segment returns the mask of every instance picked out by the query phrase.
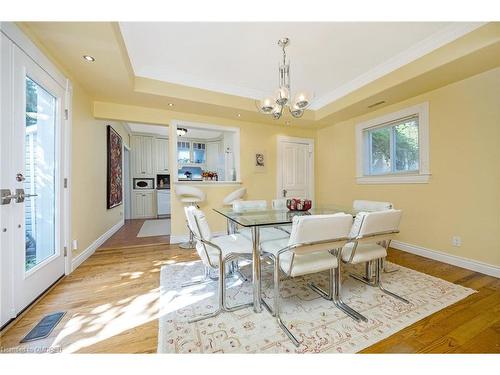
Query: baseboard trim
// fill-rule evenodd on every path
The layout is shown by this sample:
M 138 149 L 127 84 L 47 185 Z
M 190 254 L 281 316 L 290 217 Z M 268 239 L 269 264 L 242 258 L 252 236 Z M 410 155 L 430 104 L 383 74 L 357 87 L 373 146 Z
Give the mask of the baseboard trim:
M 500 267 L 482 262 L 449 254 L 440 251 L 434 250 L 411 244 L 394 240 L 391 243 L 391 247 L 400 250 L 424 257 L 467 269 L 494 277 L 500 278 Z
M 80 254 L 72 260 L 72 272 L 88 258 L 107 240 L 121 228 L 124 224 L 124 220 L 122 220 L 115 224 L 107 231 L 96 240 Z
M 186 235 L 175 235 L 171 234 L 170 237 L 170 244 L 178 244 L 183 243 L 189 241 L 189 235 L 185 234 Z M 215 237 L 223 235 L 226 235 L 227 233 L 223 231 L 219 231 L 221 232 L 215 232 L 211 234 Z

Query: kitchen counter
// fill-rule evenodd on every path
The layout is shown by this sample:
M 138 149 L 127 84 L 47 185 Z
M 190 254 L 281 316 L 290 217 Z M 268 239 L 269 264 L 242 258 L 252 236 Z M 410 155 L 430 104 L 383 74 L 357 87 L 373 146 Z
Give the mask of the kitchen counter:
M 176 184 L 180 184 L 197 185 L 238 185 L 242 183 L 241 181 L 196 181 L 190 180 L 192 181 L 186 180 L 182 180 L 184 181 L 177 181 L 172 183 Z

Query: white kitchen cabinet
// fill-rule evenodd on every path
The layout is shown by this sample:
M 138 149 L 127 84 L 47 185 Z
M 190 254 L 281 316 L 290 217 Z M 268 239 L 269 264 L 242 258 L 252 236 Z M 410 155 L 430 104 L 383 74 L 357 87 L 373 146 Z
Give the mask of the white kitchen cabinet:
M 133 177 L 139 177 L 152 176 L 154 175 L 153 160 L 153 142 L 154 138 L 149 136 L 133 135 L 131 139 L 132 167 Z
M 156 191 L 152 190 L 144 191 L 136 190 L 133 192 L 133 196 L 132 217 L 135 219 L 148 218 L 152 218 L 156 217 L 156 196 L 155 198 Z
M 157 192 L 157 214 L 160 218 L 160 216 L 170 215 L 171 213 L 171 206 L 170 201 L 171 197 L 170 194 L 170 190 L 166 189 L 158 189 Z
M 169 148 L 168 139 L 164 138 L 156 138 L 155 141 L 156 165 L 156 174 L 168 174 L 168 164 Z

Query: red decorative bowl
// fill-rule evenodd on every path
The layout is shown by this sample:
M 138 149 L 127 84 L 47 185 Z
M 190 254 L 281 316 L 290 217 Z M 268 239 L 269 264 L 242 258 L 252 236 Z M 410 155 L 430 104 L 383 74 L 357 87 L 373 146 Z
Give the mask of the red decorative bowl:
M 287 207 L 290 211 L 308 211 L 312 206 L 312 201 L 308 199 L 305 199 L 294 198 L 290 199 L 287 199 L 286 203 Z

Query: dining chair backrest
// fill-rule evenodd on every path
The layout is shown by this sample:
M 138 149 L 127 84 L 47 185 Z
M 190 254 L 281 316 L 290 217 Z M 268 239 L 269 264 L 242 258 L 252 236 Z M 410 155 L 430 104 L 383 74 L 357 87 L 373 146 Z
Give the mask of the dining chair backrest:
M 337 213 L 329 215 L 319 215 L 297 216 L 293 218 L 291 234 L 289 239 L 288 246 L 295 246 L 293 252 L 297 255 L 324 250 L 333 250 L 342 247 L 347 241 L 348 236 L 352 223 L 352 215 L 343 213 Z
M 389 210 L 370 212 L 364 212 L 357 214 L 354 222 L 353 227 L 358 227 L 357 233 L 353 238 L 359 243 L 376 243 L 385 240 L 391 239 L 394 235 L 394 234 L 399 232 L 399 228 L 402 212 L 403 211 L 391 209 Z
M 263 200 L 240 200 L 233 203 L 233 210 L 236 211 L 242 211 L 256 209 L 266 209 L 267 207 L 267 201 Z
M 272 209 L 276 210 L 287 209 L 286 203 L 288 199 L 282 198 L 278 199 L 273 199 L 272 202 Z
M 189 228 L 197 238 L 209 241 L 213 237 L 207 220 L 203 211 L 199 209 L 194 206 L 190 206 L 184 208 Z
M 353 203 L 353 207 L 355 210 L 372 212 L 375 211 L 379 211 L 391 209 L 393 208 L 393 204 L 390 202 L 377 201 L 363 200 L 354 200 Z
M 209 242 L 212 238 L 212 233 L 203 211 L 199 209 L 194 206 L 190 206 L 184 208 L 189 228 L 192 231 L 197 242 L 196 247 L 197 252 L 204 264 L 210 265 L 209 256 L 207 249 L 207 246 L 199 239 L 202 239 Z

